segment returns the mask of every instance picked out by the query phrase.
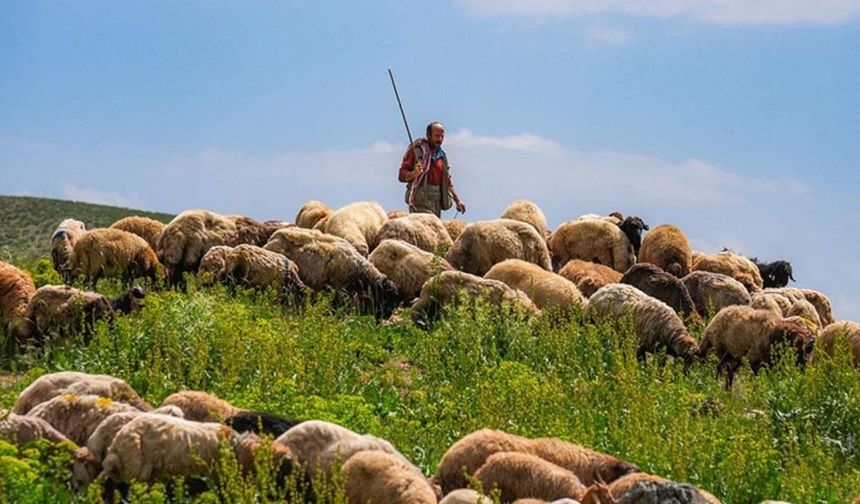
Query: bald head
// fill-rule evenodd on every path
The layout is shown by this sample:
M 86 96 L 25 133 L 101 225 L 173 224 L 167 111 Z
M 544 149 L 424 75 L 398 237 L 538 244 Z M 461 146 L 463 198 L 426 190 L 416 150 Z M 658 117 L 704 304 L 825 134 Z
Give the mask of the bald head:
M 445 131 L 442 123 L 434 121 L 428 124 L 426 128 L 426 137 L 430 145 L 434 147 L 440 147 L 444 140 L 444 135 Z

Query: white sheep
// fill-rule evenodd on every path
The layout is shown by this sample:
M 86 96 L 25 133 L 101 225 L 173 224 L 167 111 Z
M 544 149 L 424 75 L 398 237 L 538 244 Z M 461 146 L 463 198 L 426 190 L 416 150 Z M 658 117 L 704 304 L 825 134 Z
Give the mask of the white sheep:
M 399 240 L 413 245 L 424 251 L 434 253 L 440 250 L 447 250 L 453 245 L 453 241 L 445 228 L 441 219 L 433 214 L 423 213 L 413 213 L 394 219 L 388 220 L 379 231 L 376 242 L 381 243 L 385 240 L 390 239 Z
M 552 233 L 547 241 L 555 271 L 566 264 L 571 260 L 576 259 L 594 262 L 610 267 L 617 271 L 622 273 L 635 263 L 636 258 L 633 247 L 624 231 L 618 225 L 604 220 L 592 219 L 568 221 L 562 224 Z
M 117 413 L 136 410 L 136 408 L 122 402 L 115 402 L 110 399 L 94 395 L 79 395 L 68 393 L 51 399 L 36 406 L 28 412 L 29 416 L 42 418 L 77 445 L 83 445 L 103 420 L 109 416 Z
M 444 259 L 408 243 L 399 240 L 385 239 L 379 244 L 370 255 L 368 259 L 378 270 L 392 281 L 407 299 L 412 299 L 418 296 L 424 283 L 431 277 L 439 272 L 453 270 L 452 266 Z M 428 215 L 436 218 L 431 214 L 412 214 L 416 215 Z
M 577 305 L 584 307 L 588 302 L 573 282 L 560 275 L 544 269 L 532 263 L 516 259 L 509 259 L 495 265 L 484 275 L 484 279 L 498 280 L 503 282 L 510 287 L 524 292 L 535 304 L 540 310 L 553 309 L 565 312 Z
M 533 202 L 526 200 L 518 200 L 511 203 L 503 212 L 499 218 L 517 220 L 532 225 L 541 237 L 546 237 L 549 235 L 547 221 L 545 216 L 541 209 Z
M 86 228 L 83 222 L 73 219 L 64 219 L 53 233 L 51 237 L 51 255 L 54 268 L 60 275 L 63 280 L 67 282 L 71 281 L 71 268 L 69 264 L 74 246 L 78 239 L 86 233 Z
M 387 213 L 377 202 L 355 202 L 340 208 L 327 217 L 323 231 L 343 238 L 353 245 L 362 256 L 366 257 L 377 244 L 377 236 L 384 225 L 388 220 Z
M 139 397 L 136 391 L 124 381 L 109 375 L 98 375 L 69 371 L 65 371 L 43 375 L 34 381 L 20 393 L 13 408 L 13 413 L 21 415 L 27 414 L 36 406 L 63 394 L 92 395 L 108 398 L 113 401 L 127 403 L 139 410 L 146 411 L 152 410 L 151 406 Z
M 482 276 L 495 264 L 507 259 L 521 259 L 535 264 L 547 270 L 551 269 L 550 255 L 545 239 L 530 225 L 523 222 L 509 219 L 496 219 L 498 220 L 476 222 L 467 226 L 457 239 L 445 257 L 452 266 L 461 271 L 475 275 Z

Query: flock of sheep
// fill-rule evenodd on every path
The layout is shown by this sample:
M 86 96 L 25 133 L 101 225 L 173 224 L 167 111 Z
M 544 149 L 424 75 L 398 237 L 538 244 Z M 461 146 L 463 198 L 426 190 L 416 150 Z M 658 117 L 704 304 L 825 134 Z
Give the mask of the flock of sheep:
M 787 346 L 795 351 L 799 365 L 806 364 L 815 348 L 830 354 L 837 339 L 848 339 L 860 367 L 860 323 L 835 321 L 828 298 L 818 291 L 786 287 L 794 275 L 788 262 L 761 263 L 729 250 L 710 254 L 693 251 L 685 234 L 676 226 L 665 224 L 651 228 L 638 216 L 588 214 L 565 222 L 551 232 L 542 211 L 531 201 L 514 201 L 497 220 L 470 223 L 399 211 L 386 212 L 375 202 L 356 202 L 334 211 L 317 200 L 302 205 L 294 224 L 193 210 L 183 212 L 167 224 L 140 217 L 125 218 L 106 229 L 86 230 L 83 224 L 70 218 L 62 222 L 52 237 L 52 261 L 66 283 L 82 277 L 95 289 L 101 277 L 121 279 L 130 290 L 113 300 L 68 286 L 45 286 L 37 290 L 27 273 L 0 261 L 0 321 L 17 343 L 36 342 L 90 329 L 93 321 L 138 309 L 144 291 L 132 284 L 142 278 L 157 288 L 161 274 L 169 286 L 182 288 L 186 274 L 195 274 L 202 283 L 278 290 L 284 303 L 300 305 L 309 296 L 325 293 L 361 312 L 388 319 L 396 308 L 410 305 L 414 323 L 426 327 L 453 302 L 483 296 L 491 303 L 512 307 L 536 318 L 558 313 L 562 320 L 577 308 L 592 320 L 630 319 L 641 354 L 663 352 L 689 364 L 715 352 L 729 388 L 740 364 L 746 359 L 754 371 L 773 363 L 776 347 Z M 468 471 L 497 485 L 506 497 L 576 498 L 584 502 L 623 502 L 614 482 L 633 481 L 629 489 L 645 485 L 662 492 L 663 480 L 602 473 L 597 480 L 582 468 L 534 451 L 526 440 L 496 432 L 480 431 L 487 439 L 484 455 Z M 148 414 L 129 423 L 164 439 L 151 441 L 174 446 L 169 429 L 148 425 L 152 421 L 190 430 L 214 442 L 227 436 L 246 448 L 260 445 L 214 427 L 188 426 L 188 411 L 183 418 Z M 382 440 L 361 437 L 371 445 L 379 440 L 390 460 L 381 461 L 382 455 L 346 460 L 344 467 L 370 473 L 381 464 L 407 473 L 416 469 Z M 124 482 L 126 477 L 147 479 L 173 471 L 168 467 L 127 469 L 102 463 L 100 455 L 90 453 L 104 474 Z M 320 450 L 342 438 L 327 432 L 311 443 Z M 98 425 L 90 425 L 72 440 L 83 446 Z M 690 334 L 689 327 L 709 320 L 700 342 Z M 432 486 L 419 477 L 408 487 L 419 494 Z M 444 495 L 461 486 L 447 486 L 445 474 L 436 474 Z M 286 444 L 299 463 L 309 462 L 299 447 Z M 102 440 L 95 451 L 109 453 L 120 437 L 109 446 Z M 568 488 L 561 494 L 537 492 L 549 488 Z M 135 458 L 116 449 L 116 459 Z M 426 502 L 413 498 L 380 502 Z M 449 494 L 446 502 L 480 502 L 476 500 L 454 500 Z M 64 393 L 69 401 L 84 400 Z

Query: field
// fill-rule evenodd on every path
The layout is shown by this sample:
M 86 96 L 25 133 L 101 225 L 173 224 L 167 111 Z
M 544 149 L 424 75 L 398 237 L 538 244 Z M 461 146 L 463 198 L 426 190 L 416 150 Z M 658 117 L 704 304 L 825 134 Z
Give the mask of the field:
M 634 342 L 625 324 L 590 324 L 577 312 L 564 319 L 526 320 L 517 315 L 479 304 L 477 308 L 458 307 L 425 333 L 410 322 L 407 309 L 386 323 L 344 312 L 332 313 L 324 301 L 293 310 L 277 306 L 272 295 L 244 292 L 234 296 L 221 288 L 200 290 L 192 284 L 187 293 L 165 291 L 149 294 L 143 311 L 109 325 L 99 325 L 92 339 L 60 342 L 42 354 L 5 355 L 0 366 L 0 410 L 10 408 L 20 390 L 41 373 L 59 370 L 76 370 L 121 376 L 153 404 L 181 388 L 207 390 L 239 406 L 301 419 L 325 419 L 387 439 L 429 475 L 448 446 L 462 436 L 485 426 L 528 436 L 558 436 L 637 463 L 643 470 L 702 487 L 729 503 L 751 503 L 776 498 L 797 503 L 848 503 L 860 493 L 860 374 L 852 368 L 847 352 L 799 370 L 785 358 L 776 368 L 754 376 L 745 367 L 729 392 L 715 376 L 714 358 L 685 371 L 680 363 L 637 362 Z M 98 501 L 98 490 L 78 494 L 69 489 L 68 453 L 45 448 L 21 453 L 0 443 L 0 502 Z M 262 502 L 277 497 L 267 478 L 244 479 L 228 467 L 219 479 L 208 480 L 209 491 L 194 497 L 203 502 Z M 39 284 L 59 282 L 46 260 L 18 251 L 12 261 L 30 270 Z M 164 486 L 134 489 L 130 501 L 157 502 L 168 499 Z M 192 499 L 181 493 L 169 494 L 175 502 Z M 44 216 L 44 221 L 58 222 L 62 216 Z M 105 284 L 105 290 L 116 293 L 120 287 Z M 14 234 L 4 228 L 0 237 Z

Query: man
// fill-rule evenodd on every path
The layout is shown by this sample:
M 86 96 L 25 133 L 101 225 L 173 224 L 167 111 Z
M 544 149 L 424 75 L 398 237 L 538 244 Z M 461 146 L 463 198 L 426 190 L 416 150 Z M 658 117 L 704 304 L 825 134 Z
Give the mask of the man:
M 432 213 L 441 218 L 441 211 L 450 209 L 452 197 L 458 212 L 465 213 L 466 207 L 455 191 L 449 171 L 447 157 L 441 146 L 444 140 L 444 126 L 438 122 L 432 122 L 426 126 L 426 138 L 417 139 L 407 150 L 403 157 L 399 172 L 399 181 L 407 183 L 405 200 L 409 207 L 410 213 Z

